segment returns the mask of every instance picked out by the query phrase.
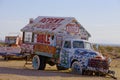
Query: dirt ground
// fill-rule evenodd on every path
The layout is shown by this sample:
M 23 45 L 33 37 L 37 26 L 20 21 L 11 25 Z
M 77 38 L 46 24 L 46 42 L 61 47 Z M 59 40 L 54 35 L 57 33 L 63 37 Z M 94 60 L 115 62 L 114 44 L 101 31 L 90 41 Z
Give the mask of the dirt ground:
M 52 67 L 48 65 L 46 67 L 45 71 L 35 70 L 32 68 L 32 65 L 26 65 L 24 68 L 25 61 L 23 60 L 14 60 L 4 61 L 3 58 L 0 57 L 0 80 L 115 80 L 109 77 L 105 77 L 93 76 L 87 76 L 87 75 L 85 76 L 74 74 L 71 73 L 70 70 L 61 71 L 57 71 L 55 66 L 52 66 Z M 112 61 L 112 65 L 113 65 L 111 69 L 115 71 L 116 72 L 115 76 L 117 77 L 117 80 L 120 80 L 120 59 L 116 59 L 118 60 L 114 60 Z

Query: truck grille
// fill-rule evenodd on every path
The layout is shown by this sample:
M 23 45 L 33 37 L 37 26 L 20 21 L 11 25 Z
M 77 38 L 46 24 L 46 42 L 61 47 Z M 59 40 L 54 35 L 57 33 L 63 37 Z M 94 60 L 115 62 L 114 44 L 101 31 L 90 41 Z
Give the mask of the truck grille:
M 89 59 L 88 63 L 88 67 L 98 68 L 105 69 L 109 69 L 109 65 L 107 60 L 103 60 L 98 58 L 91 58 L 93 59 Z

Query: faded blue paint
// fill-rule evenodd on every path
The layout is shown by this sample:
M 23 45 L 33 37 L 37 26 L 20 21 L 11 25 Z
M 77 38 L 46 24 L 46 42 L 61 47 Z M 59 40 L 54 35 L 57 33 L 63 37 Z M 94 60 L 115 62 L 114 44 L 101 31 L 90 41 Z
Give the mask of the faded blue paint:
M 88 61 L 89 59 L 97 56 L 97 53 L 96 52 L 85 49 L 78 49 L 74 50 L 74 53 L 73 54 L 68 51 L 64 49 L 62 49 L 61 59 L 60 62 L 60 66 L 67 67 L 65 68 L 70 68 L 71 66 L 72 61 L 75 60 L 79 61 L 80 63 L 81 65 L 82 63 L 82 67 L 86 68 L 88 64 Z M 71 56 L 70 57 L 70 55 L 71 55 Z
M 79 49 L 75 50 L 74 54 L 71 58 L 71 62 L 74 60 L 80 61 L 78 62 L 83 66 L 81 67 L 86 68 L 88 64 L 88 61 L 89 59 L 97 56 L 97 53 L 93 51 L 84 49 Z
M 70 62 L 69 58 L 70 60 L 69 55 L 70 54 L 69 51 L 68 51 L 64 49 L 62 49 L 61 60 L 60 61 L 60 65 L 64 67 L 69 68 Z
M 32 61 L 33 67 L 36 69 L 38 66 L 38 61 L 36 57 L 34 57 Z

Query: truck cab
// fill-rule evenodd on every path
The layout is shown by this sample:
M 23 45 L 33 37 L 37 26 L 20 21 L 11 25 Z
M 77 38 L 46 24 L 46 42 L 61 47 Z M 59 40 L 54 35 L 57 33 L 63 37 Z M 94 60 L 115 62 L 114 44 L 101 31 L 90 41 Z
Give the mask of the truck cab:
M 94 50 L 91 43 L 85 40 L 77 39 L 65 39 L 62 46 L 62 49 L 68 50 L 69 52 L 73 52 L 73 54 L 75 50 L 80 49 L 93 50 Z
M 91 43 L 85 40 L 77 39 L 65 39 L 63 42 L 62 48 L 60 52 L 60 62 L 59 66 L 61 66 L 67 69 L 70 68 L 71 68 L 73 72 L 77 72 L 81 74 L 83 74 L 83 72 L 81 71 L 86 70 L 90 70 L 87 68 L 92 68 L 90 69 L 94 68 L 95 70 L 95 67 L 88 67 L 90 66 L 89 63 L 90 65 L 90 60 L 93 59 L 97 58 L 99 60 L 104 60 L 102 61 L 106 60 L 101 54 L 95 51 L 94 50 Z M 100 69 L 104 70 L 102 67 Z
M 79 51 L 83 52 L 86 51 L 90 51 L 88 52 L 93 51 L 93 47 L 92 47 L 91 43 L 90 43 L 87 41 L 79 39 L 65 39 L 63 42 L 62 48 L 60 54 L 60 64 L 63 66 L 68 68 L 72 66 L 70 65 L 72 65 L 73 61 L 71 61 L 72 58 L 77 55 L 77 56 L 81 56 L 83 55 L 79 55 L 78 53 L 75 52 Z

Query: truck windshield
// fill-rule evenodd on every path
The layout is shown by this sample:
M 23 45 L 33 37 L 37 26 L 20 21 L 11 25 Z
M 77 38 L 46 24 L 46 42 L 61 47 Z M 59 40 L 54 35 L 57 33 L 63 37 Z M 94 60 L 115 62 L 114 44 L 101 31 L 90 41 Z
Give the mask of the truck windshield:
M 84 48 L 84 44 L 83 41 L 73 41 L 73 48 Z
M 90 43 L 86 42 L 85 43 L 85 49 L 93 50 L 92 49 L 92 45 Z

